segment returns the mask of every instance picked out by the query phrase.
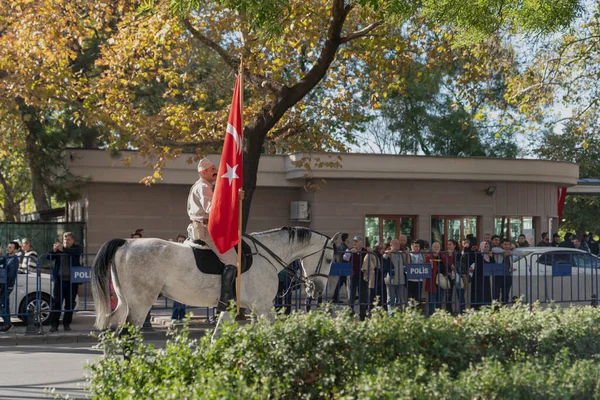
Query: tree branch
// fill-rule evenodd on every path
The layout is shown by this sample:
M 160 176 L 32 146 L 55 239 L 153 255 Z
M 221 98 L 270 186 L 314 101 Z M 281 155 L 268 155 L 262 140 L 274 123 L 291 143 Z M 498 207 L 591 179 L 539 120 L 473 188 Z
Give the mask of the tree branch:
M 233 71 L 237 71 L 240 63 L 240 59 L 232 55 L 224 49 L 217 43 L 211 39 L 205 36 L 192 26 L 191 22 L 187 18 L 183 20 L 185 26 L 190 32 L 192 36 L 205 46 L 215 51 Z M 247 82 L 251 83 L 254 87 L 265 89 L 275 94 L 280 93 L 285 86 L 279 83 L 260 75 L 256 75 L 250 74 L 249 70 L 244 69 L 244 76 Z
M 360 30 L 354 32 L 346 36 L 341 38 L 341 44 L 343 44 L 355 39 L 362 37 L 368 36 L 371 31 L 382 25 L 382 21 L 377 21 Z
M 232 55 L 224 49 L 217 43 L 209 38 L 205 36 L 193 27 L 189 19 L 185 18 L 183 22 L 185 26 L 190 32 L 192 36 L 203 44 L 216 52 L 225 62 L 228 65 L 236 72 L 240 62 L 238 58 Z
M 286 141 L 293 136 L 300 134 L 303 131 L 300 129 L 291 129 L 291 128 L 285 131 L 281 132 L 280 132 L 278 136 L 274 138 L 275 141 L 280 142 L 284 142 Z
M 335 55 L 341 44 L 341 32 L 347 16 L 352 9 L 352 5 L 344 6 L 344 0 L 332 0 L 332 5 L 330 23 L 324 45 L 316 62 L 304 77 L 298 82 L 290 88 L 289 102 L 293 105 L 299 101 L 322 80 L 334 60 Z
M 271 130 L 270 135 L 271 135 L 273 139 L 275 139 L 284 134 L 292 128 L 294 124 L 290 121 L 282 127 L 275 130 Z

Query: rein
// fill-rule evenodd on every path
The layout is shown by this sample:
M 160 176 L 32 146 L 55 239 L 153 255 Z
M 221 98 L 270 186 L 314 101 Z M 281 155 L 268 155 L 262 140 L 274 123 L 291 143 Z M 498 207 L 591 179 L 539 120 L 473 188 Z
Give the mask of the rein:
M 334 251 L 336 250 L 331 246 L 326 246 L 330 238 L 324 235 L 326 239 L 322 248 L 305 256 L 300 258 L 301 262 L 306 258 L 321 252 L 321 255 L 316 269 L 314 273 L 305 277 L 301 275 L 297 274 L 296 268 L 288 264 L 256 238 L 245 233 L 242 236 L 248 239 L 254 244 L 257 253 L 252 253 L 253 256 L 256 255 L 263 257 L 278 273 L 277 267 L 266 257 L 258 251 L 257 246 L 259 246 L 267 252 L 286 272 L 290 280 L 290 287 L 304 284 L 309 286 L 315 284 L 309 280 L 309 278 L 316 277 L 323 277 L 327 278 L 330 276 L 320 273 L 323 263 L 325 255 L 325 250 L 330 249 Z

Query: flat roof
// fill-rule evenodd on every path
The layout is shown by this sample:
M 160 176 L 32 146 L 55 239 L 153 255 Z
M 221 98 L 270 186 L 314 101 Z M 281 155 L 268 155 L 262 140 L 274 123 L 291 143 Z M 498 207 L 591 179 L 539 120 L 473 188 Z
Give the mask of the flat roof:
M 580 178 L 576 186 L 569 187 L 567 191 L 568 194 L 577 195 L 583 195 L 596 196 L 600 195 L 600 179 L 596 178 Z
M 526 159 L 508 159 L 480 157 L 405 156 L 401 155 L 338 153 L 296 153 L 287 155 L 261 155 L 257 180 L 257 186 L 302 187 L 306 177 L 321 179 L 361 179 L 491 181 L 526 182 L 551 183 L 561 187 L 573 186 L 577 184 L 579 173 L 579 165 L 572 163 Z M 106 151 L 94 149 L 67 149 L 66 154 L 69 167 L 74 174 L 87 178 L 94 182 L 117 183 L 137 183 L 144 177 L 153 173 L 151 160 L 144 159 L 136 151 L 124 151 L 116 158 Z M 197 179 L 198 175 L 195 162 L 188 161 L 193 155 L 185 154 L 177 159 L 166 161 L 161 184 L 189 184 Z M 220 158 L 220 154 L 207 156 L 217 165 Z M 336 168 L 323 163 L 339 163 Z M 127 166 L 125 158 L 131 158 Z

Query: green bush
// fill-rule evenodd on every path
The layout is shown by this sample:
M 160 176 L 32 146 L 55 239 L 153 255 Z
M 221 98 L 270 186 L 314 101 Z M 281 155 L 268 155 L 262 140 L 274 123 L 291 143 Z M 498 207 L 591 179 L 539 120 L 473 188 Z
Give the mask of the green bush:
M 493 399 L 500 398 L 531 399 L 600 398 L 600 351 L 600 310 L 589 307 L 530 309 L 522 304 L 496 310 L 485 309 L 455 317 L 441 311 L 426 319 L 416 310 L 390 315 L 380 310 L 365 322 L 357 323 L 348 311 L 333 318 L 328 311 L 280 316 L 273 322 L 265 320 L 241 327 L 235 324 L 224 326 L 218 339 L 212 343 L 208 336 L 198 340 L 191 340 L 186 329 L 171 338 L 163 350 L 142 343 L 139 333 L 126 340 L 107 334 L 100 340 L 106 356 L 91 366 L 90 388 L 93 398 L 113 399 L 159 398 L 163 399 L 202 398 L 226 399 L 237 398 L 275 399 L 320 398 L 359 399 L 366 398 L 463 399 Z

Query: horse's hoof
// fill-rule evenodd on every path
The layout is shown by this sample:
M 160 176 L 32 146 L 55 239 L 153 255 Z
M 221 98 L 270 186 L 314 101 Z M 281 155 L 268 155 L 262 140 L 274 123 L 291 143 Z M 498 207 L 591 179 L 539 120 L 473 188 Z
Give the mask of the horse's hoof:
M 245 321 L 247 319 L 245 315 L 242 313 L 240 313 L 236 315 L 235 320 L 236 321 Z

